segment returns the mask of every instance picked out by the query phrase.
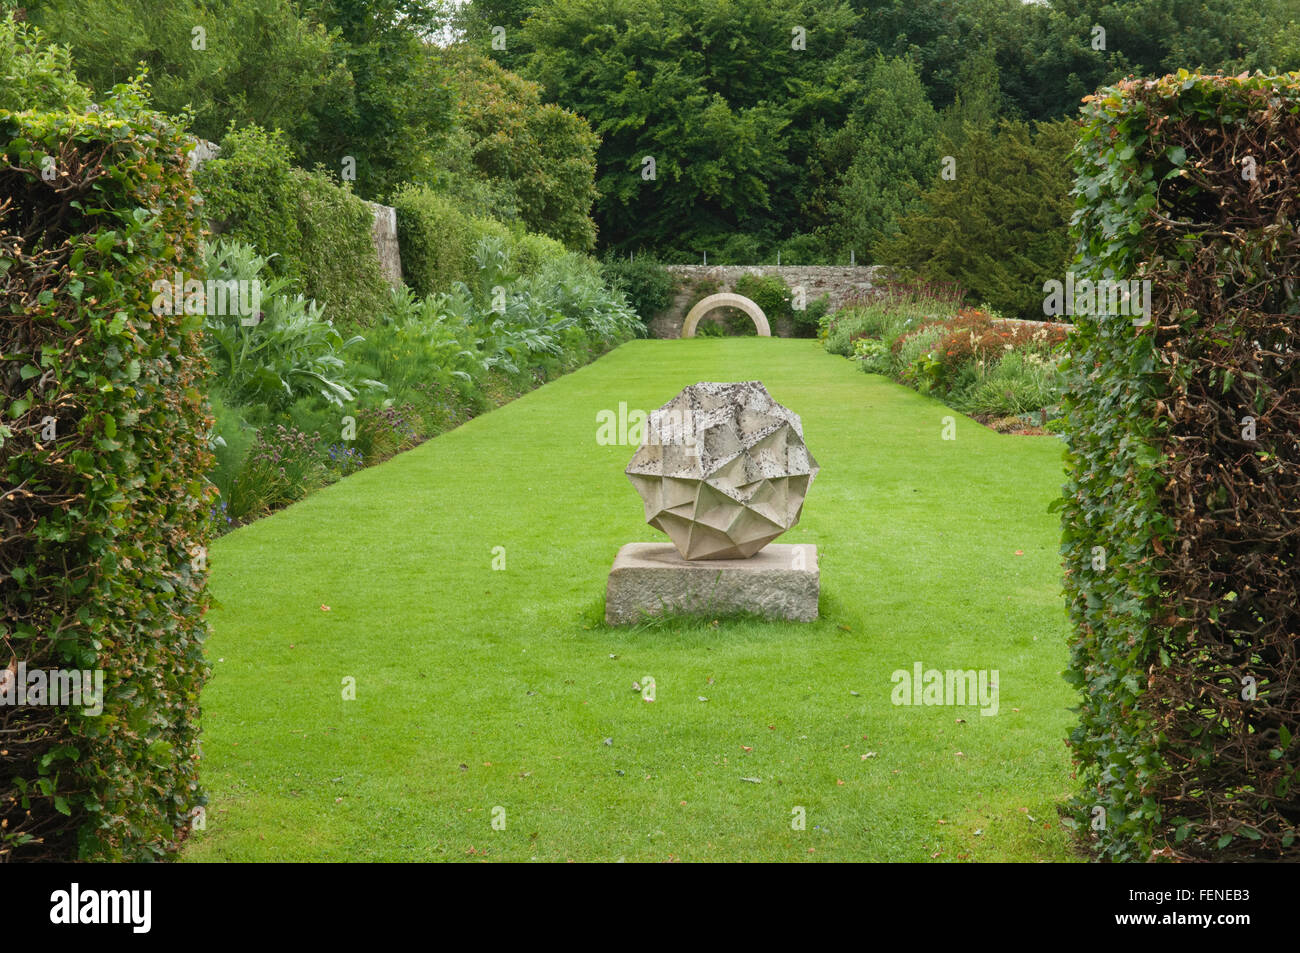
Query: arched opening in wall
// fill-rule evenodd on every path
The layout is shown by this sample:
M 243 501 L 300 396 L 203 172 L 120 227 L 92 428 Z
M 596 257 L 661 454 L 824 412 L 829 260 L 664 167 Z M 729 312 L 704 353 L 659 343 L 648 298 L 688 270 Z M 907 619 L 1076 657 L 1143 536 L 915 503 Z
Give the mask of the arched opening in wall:
M 708 296 L 696 304 L 685 317 L 680 337 L 685 338 L 697 336 L 697 332 L 707 335 L 715 336 L 739 332 L 732 328 L 744 328 L 737 322 L 745 320 L 758 336 L 772 336 L 767 318 L 761 308 L 752 299 L 733 293 L 725 292 Z M 710 322 L 702 325 L 707 316 Z M 701 327 L 708 327 L 708 331 L 701 331 Z
M 729 306 L 721 306 L 712 309 L 698 321 L 693 337 L 732 337 L 757 336 L 758 330 L 754 321 L 744 310 Z

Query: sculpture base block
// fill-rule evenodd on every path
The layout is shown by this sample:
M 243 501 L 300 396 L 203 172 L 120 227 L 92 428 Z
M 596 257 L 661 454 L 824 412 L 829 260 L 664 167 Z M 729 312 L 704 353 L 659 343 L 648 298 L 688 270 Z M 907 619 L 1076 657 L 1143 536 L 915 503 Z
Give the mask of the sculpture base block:
M 605 618 L 610 625 L 633 624 L 649 616 L 670 612 L 713 617 L 736 612 L 748 612 L 774 619 L 811 622 L 817 618 L 820 581 L 816 546 L 811 544 L 770 544 L 750 559 L 685 560 L 671 543 L 628 543 L 619 550 L 608 578 Z

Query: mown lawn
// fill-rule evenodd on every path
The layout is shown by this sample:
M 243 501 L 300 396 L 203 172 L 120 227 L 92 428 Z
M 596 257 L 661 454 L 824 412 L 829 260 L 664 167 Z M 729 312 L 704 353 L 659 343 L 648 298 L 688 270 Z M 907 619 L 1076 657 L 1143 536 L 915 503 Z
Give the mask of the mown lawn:
M 1054 807 L 1072 788 L 1064 739 L 1071 721 L 1056 517 L 1045 510 L 1061 483 L 1061 443 L 1053 437 L 1002 437 L 956 414 L 956 440 L 941 440 L 946 408 L 801 340 L 734 338 L 635 342 L 486 416 L 223 538 L 212 547 L 213 676 L 203 695 L 207 827 L 185 846 L 189 860 L 1066 860 L 1072 857 Z M 758 380 L 803 419 L 807 441 L 821 466 L 799 526 L 781 539 L 820 547 L 822 618 L 815 624 L 691 621 L 620 631 L 602 623 L 605 576 L 620 544 L 665 538 L 643 523 L 641 503 L 622 472 L 634 448 L 597 444 L 597 411 L 656 407 L 696 380 Z M 999 712 L 986 718 L 975 708 L 894 706 L 891 672 L 924 668 L 999 670 Z M 655 678 L 657 701 L 648 704 L 631 686 L 646 675 Z M 494 547 L 504 547 L 505 570 L 493 570 Z M 346 678 L 355 679 L 355 700 L 342 699 Z M 795 808 L 804 808 L 806 829 L 794 830 Z

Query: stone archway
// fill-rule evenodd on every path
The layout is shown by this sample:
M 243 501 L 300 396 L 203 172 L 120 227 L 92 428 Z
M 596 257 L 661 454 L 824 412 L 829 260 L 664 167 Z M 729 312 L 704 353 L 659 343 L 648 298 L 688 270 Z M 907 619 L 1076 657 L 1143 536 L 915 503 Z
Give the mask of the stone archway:
M 720 307 L 733 307 L 741 309 L 753 320 L 759 336 L 771 336 L 768 320 L 760 307 L 749 298 L 732 292 L 723 292 L 711 295 L 701 300 L 693 307 L 685 318 L 680 337 L 689 338 L 694 336 L 699 321 L 709 312 Z

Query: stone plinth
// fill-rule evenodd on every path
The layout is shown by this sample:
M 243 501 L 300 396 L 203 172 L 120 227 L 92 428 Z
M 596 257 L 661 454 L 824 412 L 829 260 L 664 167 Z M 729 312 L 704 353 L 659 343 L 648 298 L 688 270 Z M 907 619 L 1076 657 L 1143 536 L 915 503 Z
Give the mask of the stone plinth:
M 666 611 L 713 617 L 735 612 L 751 612 L 771 618 L 795 621 L 814 621 L 818 616 L 819 571 L 815 544 L 771 544 L 752 557 L 732 559 L 685 560 L 670 543 L 628 543 L 619 550 L 607 581 L 606 621 L 613 625 L 634 623 Z

